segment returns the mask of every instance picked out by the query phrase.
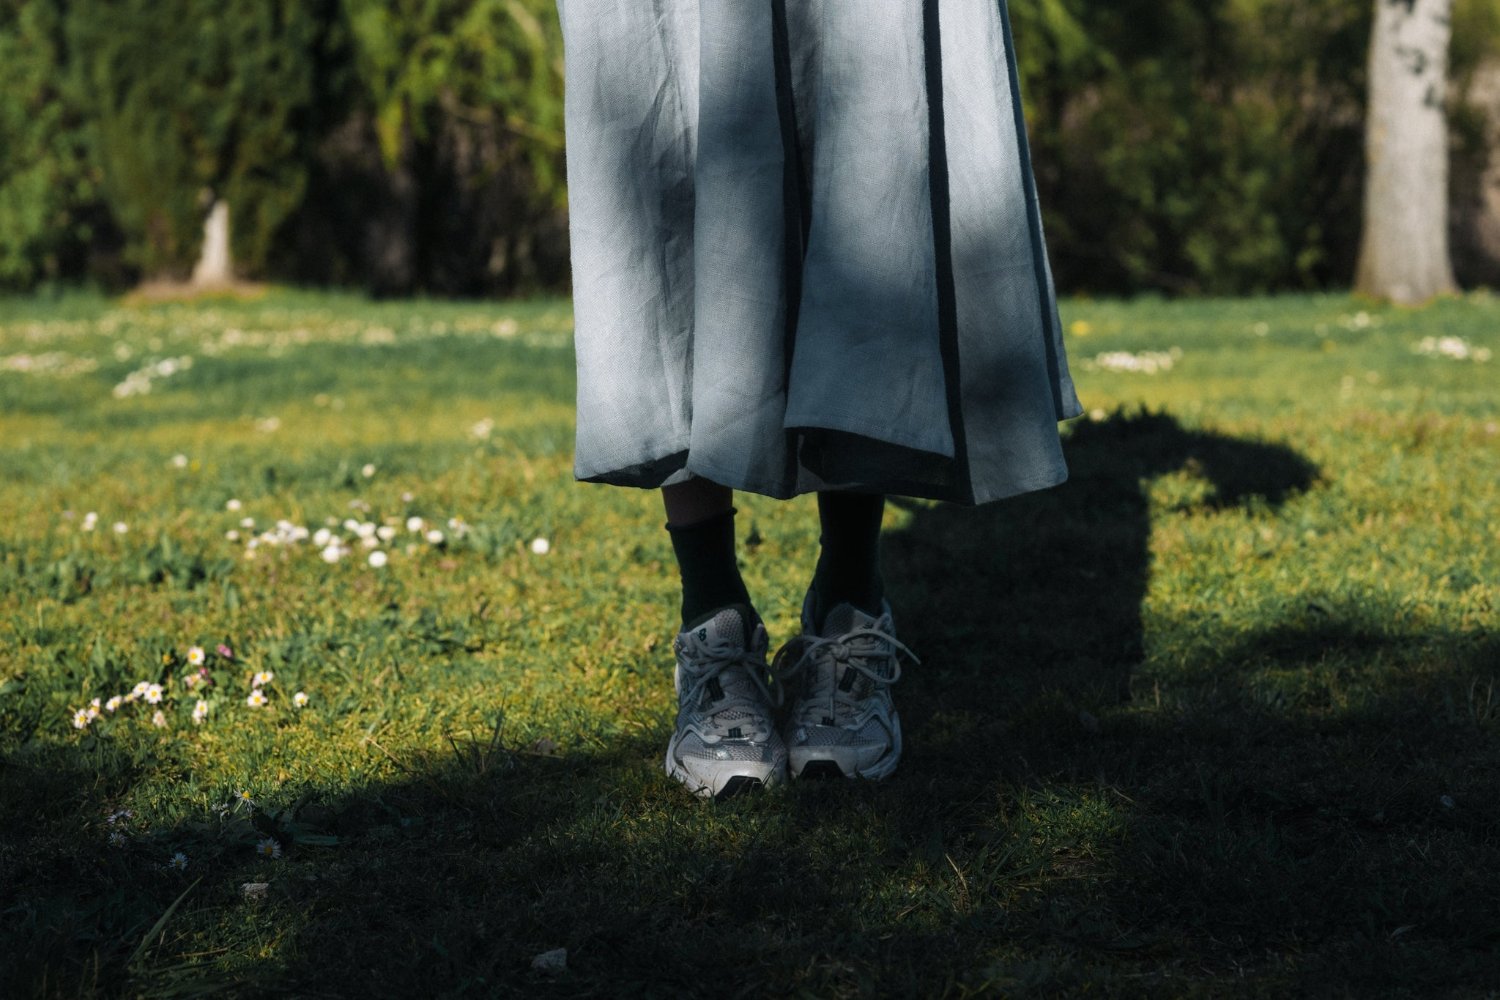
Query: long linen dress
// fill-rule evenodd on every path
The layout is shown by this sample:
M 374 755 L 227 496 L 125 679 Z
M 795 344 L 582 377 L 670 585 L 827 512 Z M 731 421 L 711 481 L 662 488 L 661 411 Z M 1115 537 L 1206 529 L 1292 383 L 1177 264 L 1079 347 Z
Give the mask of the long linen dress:
M 778 498 L 824 489 L 854 489 L 976 504 L 1056 484 L 1067 477 L 1056 424 L 1081 412 L 1065 359 L 1022 115 L 1004 0 L 559 0 L 566 59 L 566 125 L 578 380 L 575 475 L 582 480 L 651 488 L 696 477 Z

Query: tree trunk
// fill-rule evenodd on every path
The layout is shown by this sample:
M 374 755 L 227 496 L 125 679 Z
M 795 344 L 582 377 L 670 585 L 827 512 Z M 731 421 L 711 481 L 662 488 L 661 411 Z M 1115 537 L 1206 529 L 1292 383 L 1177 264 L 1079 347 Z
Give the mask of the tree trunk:
M 1367 172 L 1362 237 L 1356 281 L 1356 291 L 1404 304 L 1418 303 L 1455 289 L 1448 239 L 1448 144 L 1444 104 L 1453 0 L 1377 0 L 1369 63 L 1369 96 L 1366 129 Z
M 202 287 L 226 285 L 233 281 L 229 234 L 229 208 L 225 200 L 219 199 L 214 201 L 204 223 L 204 237 L 199 259 L 193 271 L 191 284 Z

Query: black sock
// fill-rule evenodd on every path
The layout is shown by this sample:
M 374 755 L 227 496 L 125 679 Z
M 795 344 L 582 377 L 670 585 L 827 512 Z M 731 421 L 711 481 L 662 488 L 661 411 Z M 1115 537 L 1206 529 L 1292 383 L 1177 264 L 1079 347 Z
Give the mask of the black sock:
M 682 579 L 682 620 L 684 629 L 699 624 L 720 609 L 732 605 L 751 606 L 751 600 L 738 568 L 735 551 L 734 522 L 735 510 L 731 510 L 686 526 L 667 525 Z M 754 623 L 747 620 L 745 624 L 747 633 Z
M 884 592 L 879 566 L 879 536 L 885 499 L 883 495 L 839 492 L 819 492 L 818 501 L 821 530 L 821 550 L 812 585 L 814 629 L 821 630 L 826 613 L 840 603 L 847 603 L 872 616 L 880 615 Z

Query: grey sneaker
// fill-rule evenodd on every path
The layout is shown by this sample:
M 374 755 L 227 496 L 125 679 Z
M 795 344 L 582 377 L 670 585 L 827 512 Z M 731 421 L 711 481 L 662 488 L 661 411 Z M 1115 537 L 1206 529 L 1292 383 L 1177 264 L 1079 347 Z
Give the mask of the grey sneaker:
M 839 604 L 828 613 L 821 635 L 813 632 L 809 617 L 810 603 L 804 602 L 802 634 L 777 653 L 775 675 L 778 683 L 785 684 L 793 703 L 783 727 L 791 777 L 860 777 L 879 781 L 893 772 L 901 756 L 902 742 L 900 723 L 889 688 L 901 676 L 900 655 L 919 661 L 896 637 L 890 609 L 883 601 L 881 616 L 874 618 L 848 604 Z
M 712 619 L 679 634 L 674 643 L 676 662 L 674 680 L 679 706 L 674 733 L 666 750 L 665 771 L 697 795 L 722 799 L 747 790 L 778 784 L 786 778 L 787 751 L 772 721 L 772 701 L 767 684 L 767 635 L 759 621 L 748 627 L 750 610 L 731 606 L 718 612 Z

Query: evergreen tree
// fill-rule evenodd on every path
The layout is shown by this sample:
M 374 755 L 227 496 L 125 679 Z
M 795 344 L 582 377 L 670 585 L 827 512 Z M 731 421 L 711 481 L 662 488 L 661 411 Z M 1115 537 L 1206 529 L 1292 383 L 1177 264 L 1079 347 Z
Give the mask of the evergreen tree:
M 274 230 L 301 202 L 306 172 L 297 122 L 312 99 L 313 65 L 319 33 L 315 5 L 289 0 L 248 0 L 228 5 L 201 4 L 188 0 L 76 0 L 69 10 L 68 38 L 73 54 L 71 70 L 92 112 L 96 154 L 111 209 L 129 238 L 127 257 L 149 274 L 184 275 L 197 254 L 204 215 L 213 199 L 224 198 L 231 206 L 234 255 L 253 271 L 263 267 Z
M 58 5 L 40 0 L 0 0 L 0 288 L 30 288 L 37 282 L 78 275 L 91 249 L 111 244 L 115 235 L 99 189 L 102 172 L 91 162 L 88 111 L 67 85 L 63 11 Z

